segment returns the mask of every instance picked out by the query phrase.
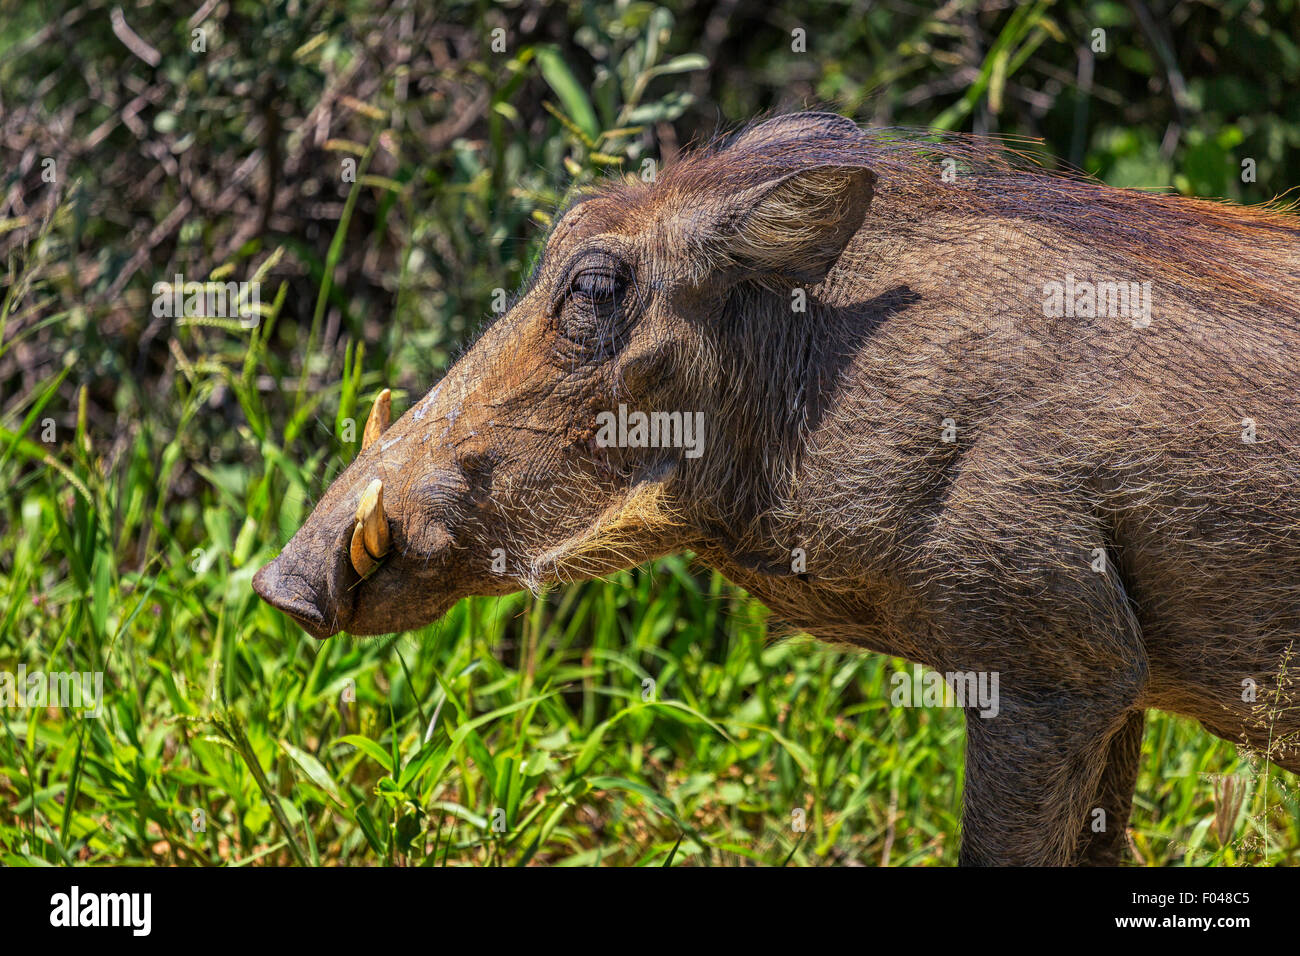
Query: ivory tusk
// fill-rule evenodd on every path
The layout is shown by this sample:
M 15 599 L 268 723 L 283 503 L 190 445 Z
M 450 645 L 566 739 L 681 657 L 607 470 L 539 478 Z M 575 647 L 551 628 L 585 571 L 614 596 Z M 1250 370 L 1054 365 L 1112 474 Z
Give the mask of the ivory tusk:
M 365 451 L 389 426 L 391 418 L 391 389 L 384 388 L 378 395 L 373 404 L 364 429 L 361 446 L 361 450 Z
M 366 488 L 361 497 L 355 513 L 355 523 L 350 545 L 350 556 L 354 569 L 364 578 L 377 566 L 378 562 L 389 550 L 390 542 L 388 525 L 383 506 L 382 491 L 382 480 L 374 479 Z
M 356 507 L 356 523 L 360 525 L 365 548 L 372 558 L 381 558 L 389 552 L 389 521 L 383 513 L 383 482 L 379 479 L 374 479 L 361 494 L 361 500 Z
M 350 558 L 353 568 L 363 578 L 367 577 L 379 564 L 366 550 L 364 543 L 364 534 L 361 522 L 356 522 L 350 544 Z

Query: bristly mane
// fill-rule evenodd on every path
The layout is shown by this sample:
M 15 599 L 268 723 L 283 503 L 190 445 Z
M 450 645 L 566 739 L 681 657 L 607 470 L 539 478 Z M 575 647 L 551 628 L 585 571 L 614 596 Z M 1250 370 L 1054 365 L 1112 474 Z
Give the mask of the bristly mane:
M 734 135 L 715 139 L 663 170 L 655 187 L 619 184 L 616 188 L 674 194 L 727 194 L 753 185 L 781 170 L 817 164 L 870 168 L 876 175 L 876 200 L 864 228 L 885 229 L 896 223 L 914 235 L 924 232 L 927 219 L 935 215 L 1018 220 L 1029 226 L 1064 232 L 1133 270 L 1145 272 L 1192 292 L 1225 293 L 1300 315 L 1300 220 L 1294 213 L 1297 204 L 1274 202 L 1251 206 L 1108 186 L 1081 173 L 1046 170 L 1015 141 L 905 128 L 875 128 L 851 135 L 815 130 L 795 141 L 758 142 L 745 149 L 746 137 L 757 127 L 752 124 Z

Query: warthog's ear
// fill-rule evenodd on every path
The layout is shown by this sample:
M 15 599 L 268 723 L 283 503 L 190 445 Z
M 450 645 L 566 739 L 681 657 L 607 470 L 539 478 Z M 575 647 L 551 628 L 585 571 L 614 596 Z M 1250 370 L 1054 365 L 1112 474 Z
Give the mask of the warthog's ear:
M 820 282 L 837 260 L 854 234 L 861 228 L 874 193 L 875 174 L 865 166 L 815 162 L 804 168 L 776 173 L 768 181 L 746 187 L 724 199 L 725 209 L 715 221 L 707 244 L 738 268 L 742 277 L 762 281 L 766 277 L 783 283 L 810 284 Z
M 743 153 L 788 145 L 793 146 L 813 140 L 859 142 L 864 138 L 863 132 L 852 120 L 837 114 L 818 111 L 807 111 L 784 114 L 749 127 L 729 142 L 726 148 L 728 152 Z
M 739 185 L 723 186 L 711 214 L 701 217 L 698 238 L 709 255 L 706 259 L 734 277 L 781 283 L 809 284 L 822 281 L 863 221 L 873 196 L 875 176 L 866 165 L 865 134 L 851 119 L 828 112 L 795 112 L 771 119 L 743 131 L 725 147 L 721 155 L 727 168 L 740 172 Z

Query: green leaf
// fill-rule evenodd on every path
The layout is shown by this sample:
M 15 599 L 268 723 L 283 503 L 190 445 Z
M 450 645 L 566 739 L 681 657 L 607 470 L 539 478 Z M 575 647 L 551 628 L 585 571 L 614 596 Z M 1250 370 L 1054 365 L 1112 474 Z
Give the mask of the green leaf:
M 282 739 L 280 743 L 283 750 L 303 769 L 314 784 L 322 789 L 341 806 L 347 806 L 336 785 L 323 765 L 313 756 L 303 751 Z
M 336 739 L 335 744 L 348 744 L 364 752 L 382 766 L 389 774 L 393 774 L 393 763 L 391 755 L 378 744 L 369 738 L 358 735 L 347 735 Z
M 366 805 L 362 804 L 356 808 L 355 817 L 367 841 L 378 856 L 382 857 L 385 853 L 384 841 L 380 837 L 379 828 L 370 811 Z
M 557 48 L 548 46 L 537 48 L 537 59 L 542 75 L 560 100 L 566 114 L 588 139 L 593 144 L 600 133 L 598 120 L 590 102 L 581 85 L 574 76 Z
M 648 71 L 648 75 L 655 76 L 670 74 L 676 74 L 708 68 L 709 64 L 709 59 L 701 54 L 693 53 L 678 56 L 666 63 L 655 67 Z

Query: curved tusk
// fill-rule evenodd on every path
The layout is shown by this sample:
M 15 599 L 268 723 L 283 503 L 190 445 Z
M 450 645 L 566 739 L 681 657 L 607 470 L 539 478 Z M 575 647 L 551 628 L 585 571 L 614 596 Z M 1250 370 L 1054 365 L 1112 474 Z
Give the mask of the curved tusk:
M 363 578 L 369 575 L 378 565 L 379 560 L 386 554 L 390 546 L 390 539 L 387 519 L 384 512 L 382 496 L 382 480 L 374 478 L 362 493 L 355 515 L 355 523 L 350 545 L 350 558 L 354 568 Z
M 388 525 L 383 507 L 382 492 L 383 487 L 381 479 L 374 479 L 366 488 L 361 497 L 356 511 L 354 529 L 350 545 L 350 555 L 354 568 L 363 577 L 368 575 L 389 550 L 390 540 Z
M 364 534 L 361 522 L 356 522 L 350 544 L 350 559 L 355 571 L 364 579 L 378 567 L 378 562 L 367 553 L 364 543 Z
M 361 451 L 365 451 L 389 426 L 391 418 L 391 389 L 385 388 L 377 396 L 373 404 L 364 429 L 361 446 Z

